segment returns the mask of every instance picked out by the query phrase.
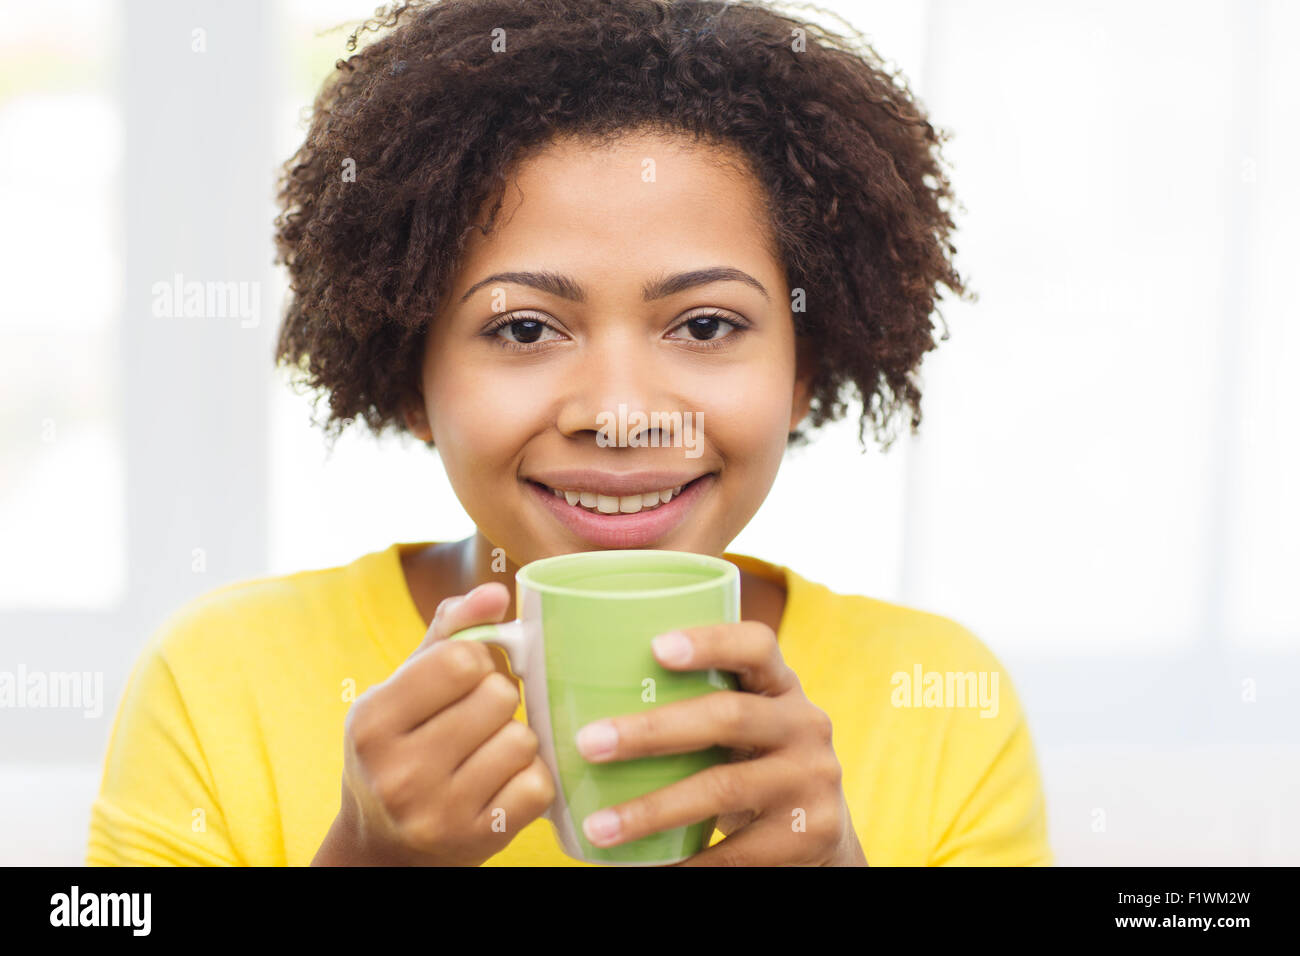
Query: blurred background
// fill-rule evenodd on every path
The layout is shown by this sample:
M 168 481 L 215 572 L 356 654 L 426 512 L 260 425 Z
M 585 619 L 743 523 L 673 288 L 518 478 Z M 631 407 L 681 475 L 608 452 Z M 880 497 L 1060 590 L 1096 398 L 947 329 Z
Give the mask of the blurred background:
M 771 559 L 830 587 L 946 614 L 968 626 L 998 655 L 1024 701 L 1044 775 L 1053 846 L 1060 864 L 1300 864 L 1300 503 L 1300 330 L 1292 274 L 1299 255 L 1300 64 L 1289 45 L 1300 32 L 1300 4 L 1279 0 L 1098 0 L 1079 2 L 820 2 L 861 30 L 953 138 L 944 149 L 959 200 L 956 264 L 981 301 L 940 303 L 951 337 L 924 362 L 921 437 L 860 453 L 853 416 L 790 455 L 765 506 L 729 550 Z M 306 109 L 371 1 L 66 0 L 56 5 L 0 2 L 0 674 L 91 674 L 84 707 L 0 707 L 0 863 L 79 864 L 114 710 L 133 661 L 152 630 L 190 597 L 235 580 L 345 563 L 395 542 L 456 540 L 473 532 L 434 455 L 421 445 L 350 434 L 328 455 L 307 398 L 292 393 L 270 362 L 286 281 L 271 262 L 274 175 L 304 136 Z M 251 308 L 224 318 L 156 315 L 156 283 L 235 282 Z

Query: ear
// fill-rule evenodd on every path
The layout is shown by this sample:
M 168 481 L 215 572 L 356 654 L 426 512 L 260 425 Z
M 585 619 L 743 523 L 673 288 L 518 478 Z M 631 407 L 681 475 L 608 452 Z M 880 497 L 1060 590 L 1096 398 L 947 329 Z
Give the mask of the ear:
M 816 357 L 813 344 L 807 338 L 796 336 L 796 378 L 793 391 L 790 430 L 794 430 L 809 412 L 812 398 L 812 383 L 816 369 Z
M 427 443 L 432 441 L 432 434 L 421 396 L 417 394 L 411 397 L 403 403 L 403 418 L 407 428 L 415 437 Z

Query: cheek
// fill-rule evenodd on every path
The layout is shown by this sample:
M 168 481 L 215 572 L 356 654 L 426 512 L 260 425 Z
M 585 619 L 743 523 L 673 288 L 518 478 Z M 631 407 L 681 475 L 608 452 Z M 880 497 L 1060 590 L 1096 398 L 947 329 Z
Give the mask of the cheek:
M 436 446 L 452 481 L 483 474 L 484 466 L 492 465 L 499 468 L 502 461 L 512 459 L 538 426 L 530 410 L 540 408 L 535 390 L 528 389 L 514 376 L 491 376 L 467 364 L 436 363 L 426 379 L 430 421 Z
M 703 432 L 708 442 L 729 457 L 757 462 L 769 458 L 774 447 L 778 458 L 786 442 L 791 409 L 792 372 L 782 363 L 766 362 L 738 370 L 734 374 L 715 379 L 711 384 L 708 401 L 704 406 Z

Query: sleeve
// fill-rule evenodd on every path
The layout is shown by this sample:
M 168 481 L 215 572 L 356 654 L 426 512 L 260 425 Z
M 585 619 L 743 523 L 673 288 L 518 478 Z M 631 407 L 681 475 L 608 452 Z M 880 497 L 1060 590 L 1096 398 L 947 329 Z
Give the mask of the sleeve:
M 147 645 L 130 674 L 111 729 L 99 793 L 92 806 L 86 862 L 88 866 L 203 866 L 242 865 L 230 839 L 225 818 L 215 796 L 212 775 L 174 675 L 164 653 L 165 642 L 157 638 Z
M 985 683 L 980 690 L 981 671 L 966 671 L 968 682 L 973 675 L 980 706 L 954 707 L 947 710 L 950 716 L 942 748 L 942 771 L 937 778 L 931 832 L 937 836 L 932 849 L 929 865 L 998 866 L 1049 866 L 1054 863 L 1049 843 L 1045 799 L 1037 761 L 1028 723 L 1010 679 L 991 653 L 978 644 Z

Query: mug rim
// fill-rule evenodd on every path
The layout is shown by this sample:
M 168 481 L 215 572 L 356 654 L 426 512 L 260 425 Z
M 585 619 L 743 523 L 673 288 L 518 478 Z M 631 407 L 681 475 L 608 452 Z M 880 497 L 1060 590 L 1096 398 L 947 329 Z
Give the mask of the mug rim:
M 636 598 L 661 598 L 684 595 L 719 587 L 727 587 L 739 581 L 739 569 L 735 564 L 723 558 L 692 552 L 663 549 L 611 549 L 574 552 L 538 559 L 520 568 L 516 573 L 516 583 L 536 592 L 573 597 L 621 599 Z M 718 577 L 708 580 L 665 588 L 614 591 L 565 586 L 536 581 L 532 575 L 550 565 L 586 561 L 604 560 L 621 561 L 634 558 L 661 557 L 666 554 L 674 555 L 673 560 L 708 568 L 721 572 Z

